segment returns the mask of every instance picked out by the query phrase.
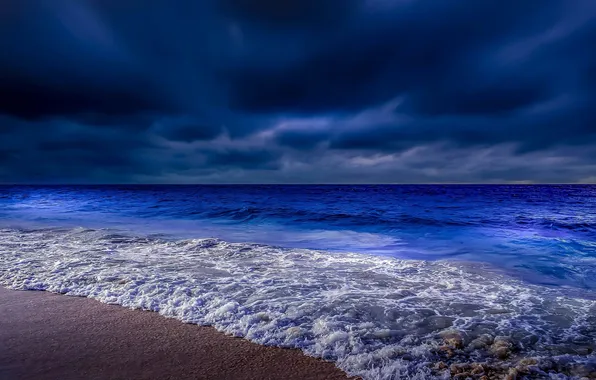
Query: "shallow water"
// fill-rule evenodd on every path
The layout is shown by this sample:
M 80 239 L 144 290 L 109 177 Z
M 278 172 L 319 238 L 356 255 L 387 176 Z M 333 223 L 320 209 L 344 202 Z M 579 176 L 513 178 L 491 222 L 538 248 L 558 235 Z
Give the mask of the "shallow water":
M 269 186 L 93 187 L 0 187 L 0 284 L 13 288 L 46 290 L 95 298 L 102 301 L 151 310 L 189 322 L 213 325 L 221 330 L 264 344 L 300 348 L 308 354 L 335 361 L 340 368 L 368 379 L 449 377 L 458 368 L 442 368 L 451 364 L 486 363 L 497 377 L 526 359 L 526 377 L 556 376 L 575 378 L 589 376 L 596 363 L 596 252 L 595 187 L 585 186 Z

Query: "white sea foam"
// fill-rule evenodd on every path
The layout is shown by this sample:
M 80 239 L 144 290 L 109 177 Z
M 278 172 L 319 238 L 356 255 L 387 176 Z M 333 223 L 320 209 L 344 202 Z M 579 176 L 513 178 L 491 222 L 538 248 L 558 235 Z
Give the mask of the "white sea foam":
M 111 231 L 76 228 L 30 230 L 0 229 L 0 284 L 15 289 L 44 290 L 76 296 L 85 296 L 108 303 L 154 311 L 187 322 L 214 326 L 220 330 L 261 344 L 300 348 L 307 354 L 331 360 L 349 373 L 368 379 L 381 379 L 446 377 L 449 373 L 432 370 L 432 363 L 441 359 L 437 349 L 443 342 L 439 335 L 442 330 L 457 329 L 468 342 L 484 333 L 509 336 L 515 342 L 519 356 L 566 355 L 570 362 L 593 360 L 596 336 L 596 301 L 562 294 L 558 290 L 530 285 L 488 271 L 480 265 L 404 260 L 359 254 L 333 253 L 299 249 L 286 249 L 254 244 L 234 244 L 212 239 L 172 241 L 133 236 Z M 480 360 L 489 354 L 481 350 L 467 350 L 467 361 Z

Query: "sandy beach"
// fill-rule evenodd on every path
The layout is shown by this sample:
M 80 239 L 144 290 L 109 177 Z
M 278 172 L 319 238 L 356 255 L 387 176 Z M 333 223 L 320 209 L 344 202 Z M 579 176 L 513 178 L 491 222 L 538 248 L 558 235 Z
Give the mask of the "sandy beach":
M 211 328 L 187 324 L 163 317 L 156 313 L 132 310 L 117 306 L 104 304 L 94 300 L 32 291 L 13 291 L 0 288 L 0 380 L 87 379 L 347 379 L 346 375 L 331 363 L 306 356 L 297 350 L 261 346 L 242 339 L 228 336 Z

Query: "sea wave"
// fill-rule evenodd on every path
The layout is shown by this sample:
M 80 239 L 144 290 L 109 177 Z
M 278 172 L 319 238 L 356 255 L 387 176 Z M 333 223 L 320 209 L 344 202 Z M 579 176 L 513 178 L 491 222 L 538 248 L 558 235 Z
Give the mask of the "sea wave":
M 107 229 L 66 228 L 21 229 L 5 228 L 0 230 L 0 284 L 13 289 L 46 291 L 93 298 L 103 302 L 152 311 L 190 323 L 214 326 L 219 330 L 260 344 L 299 348 L 307 354 L 335 362 L 339 368 L 365 379 L 447 378 L 455 374 L 506 374 L 512 371 L 530 377 L 558 376 L 562 378 L 577 378 L 596 375 L 596 300 L 577 294 L 565 293 L 560 289 L 534 285 L 512 278 L 485 264 L 460 262 L 407 260 L 369 255 L 283 248 L 259 244 L 230 243 L 215 239 L 168 240 Z

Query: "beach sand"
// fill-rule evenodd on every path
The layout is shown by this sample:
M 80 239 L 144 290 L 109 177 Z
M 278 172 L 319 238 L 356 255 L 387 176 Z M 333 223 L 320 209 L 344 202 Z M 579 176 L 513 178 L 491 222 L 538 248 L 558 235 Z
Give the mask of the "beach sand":
M 186 324 L 174 319 L 165 318 L 156 313 L 132 310 L 117 306 L 103 304 L 95 300 L 33 291 L 13 291 L 0 288 L 0 380 L 49 379 L 55 380 L 82 379 L 347 379 L 346 375 L 331 363 L 306 356 L 297 350 L 261 346 L 220 333 L 213 328 Z

